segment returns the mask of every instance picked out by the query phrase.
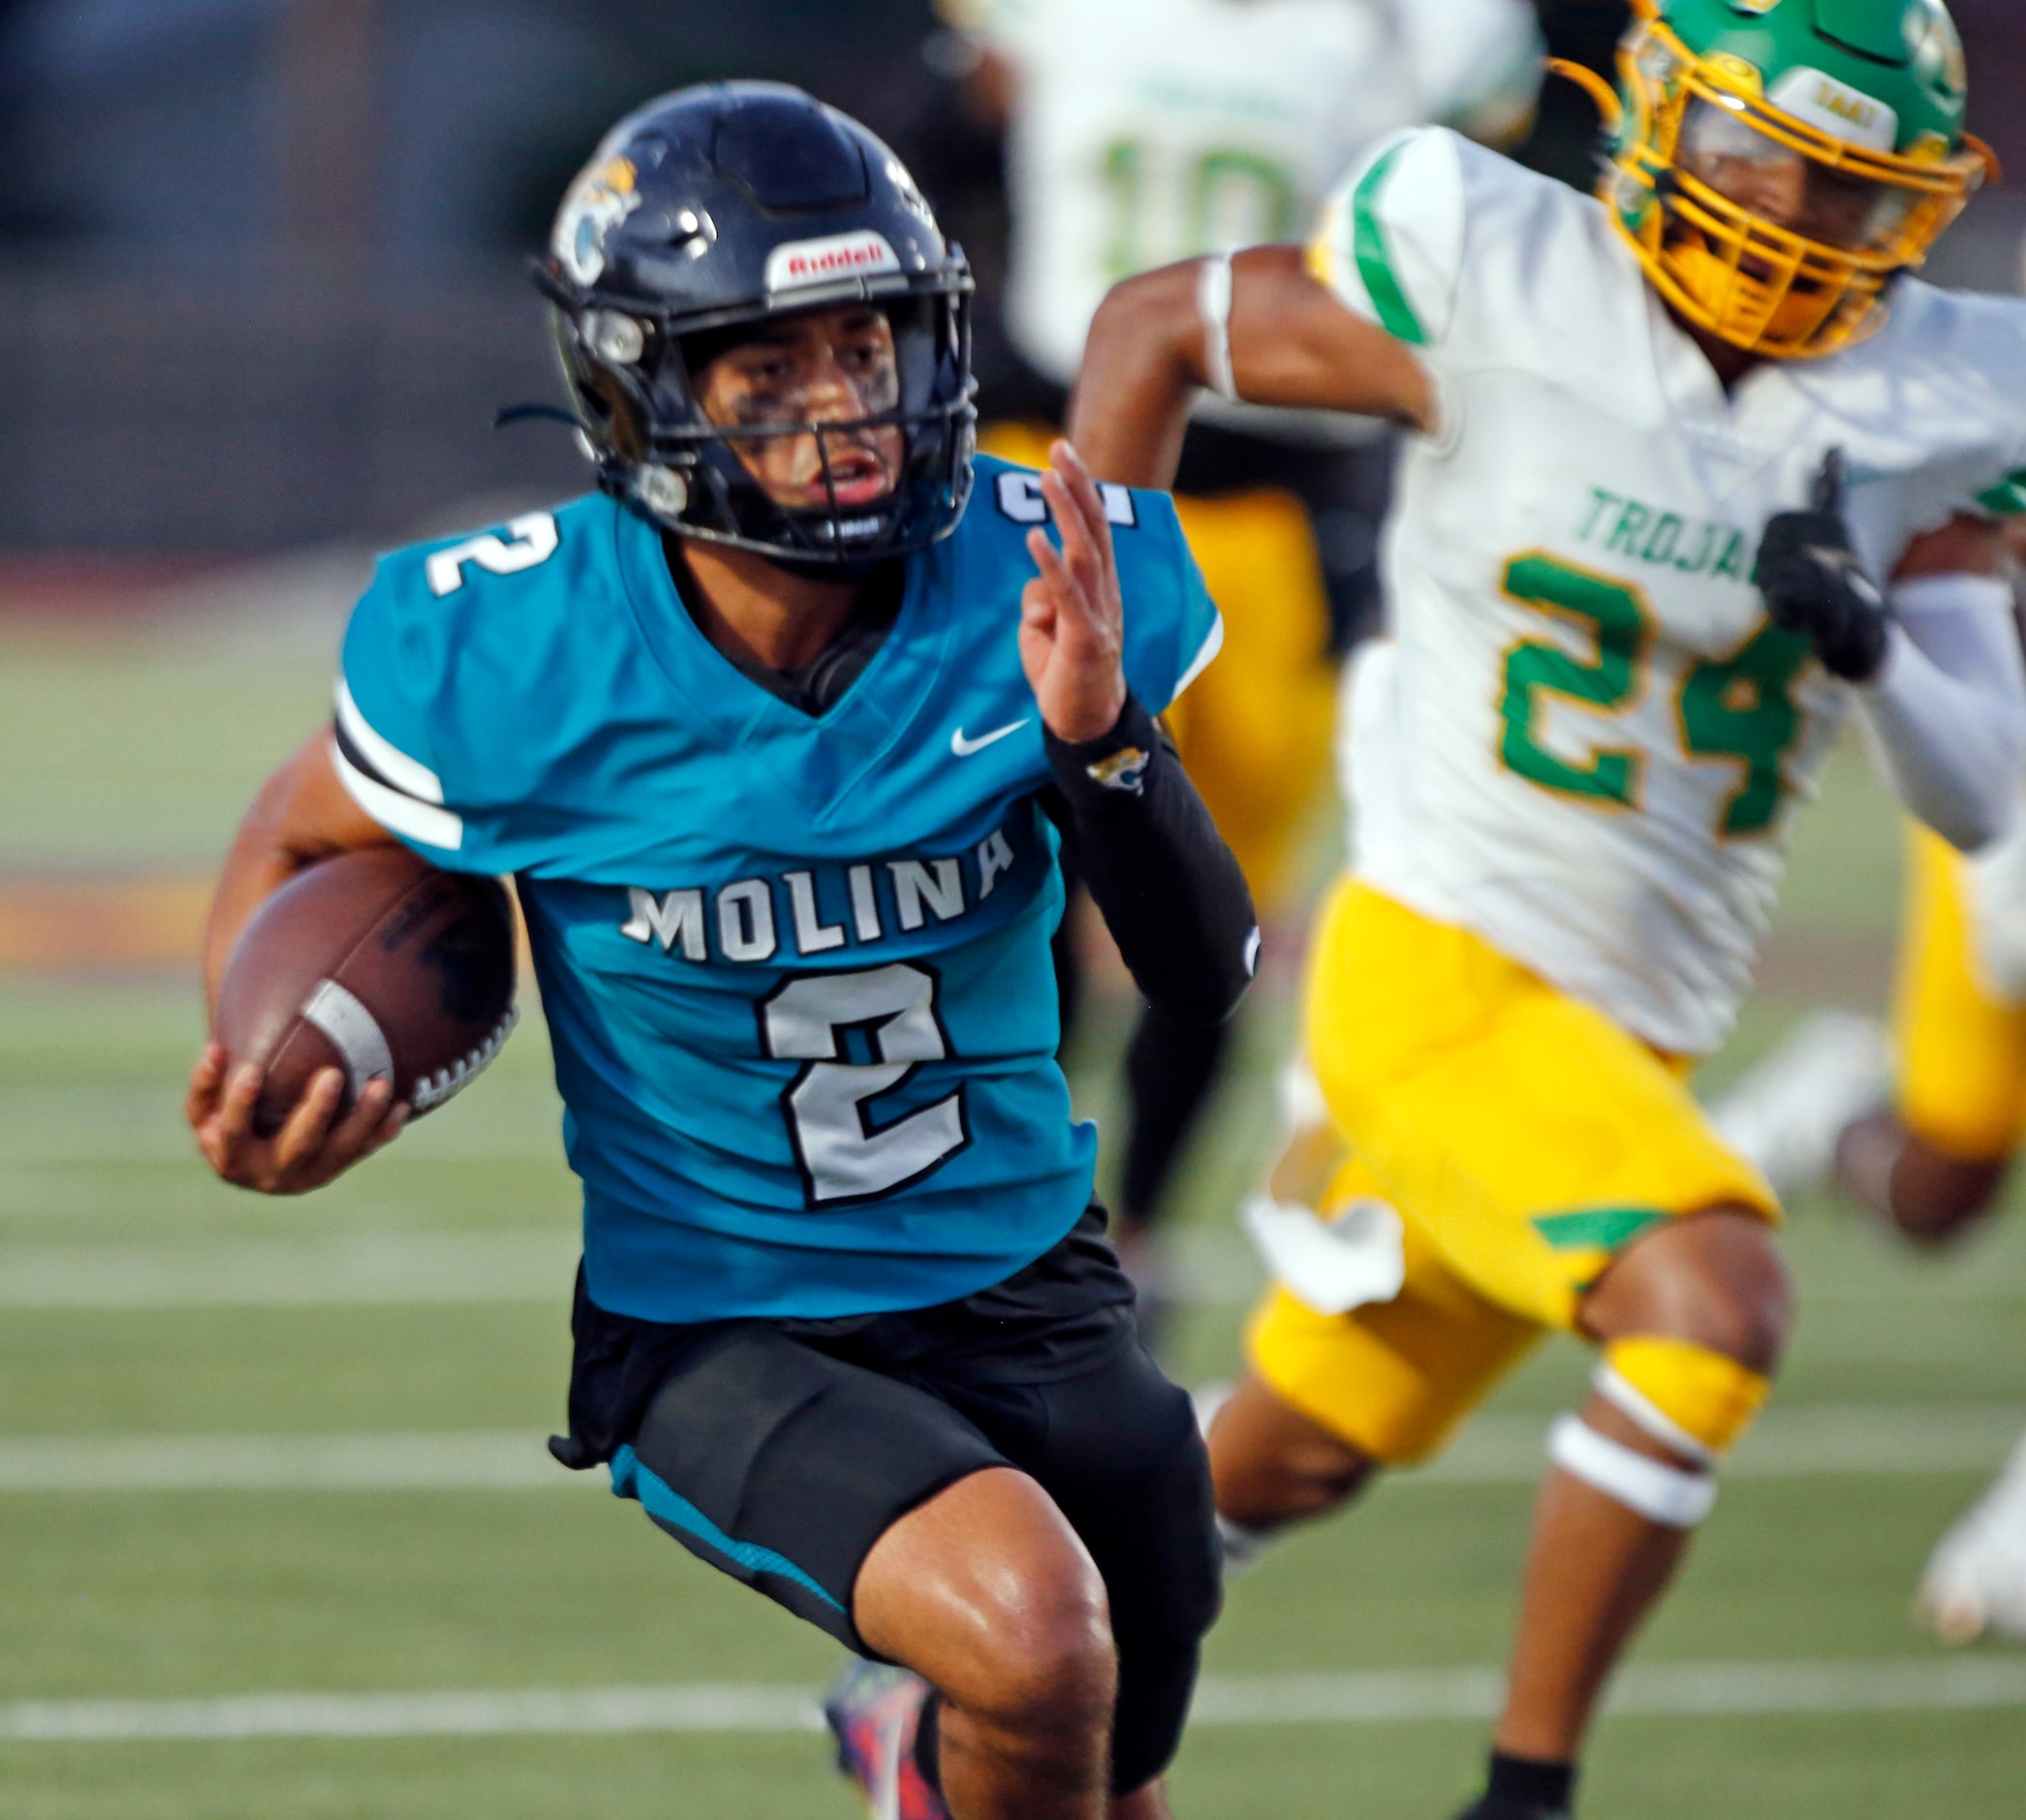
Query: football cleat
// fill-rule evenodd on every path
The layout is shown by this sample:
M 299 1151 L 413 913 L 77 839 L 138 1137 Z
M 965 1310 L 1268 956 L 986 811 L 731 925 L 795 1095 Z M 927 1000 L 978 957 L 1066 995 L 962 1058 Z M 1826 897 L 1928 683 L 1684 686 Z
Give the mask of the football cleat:
M 2026 1643 L 2026 1441 L 2022 1441 L 2000 1478 L 1946 1536 L 1930 1559 L 1916 1602 L 1919 1619 L 1947 1644 L 1965 1645 L 1985 1637 Z
M 1849 1124 L 1886 1105 L 1889 1087 L 1890 1049 L 1884 1027 L 1873 1020 L 1846 1012 L 1824 1011 L 1806 1018 L 1767 1057 L 1754 1066 L 1710 1109 L 1713 1123 L 1728 1143 L 1759 1169 L 1783 1202 L 1822 1184 L 1832 1170 L 1838 1139 Z
M 896 1667 L 860 1661 L 846 1667 L 824 1703 L 824 1717 L 836 1742 L 836 1767 L 864 1792 L 872 1820 L 950 1820 L 949 1810 L 921 1773 L 916 1762 L 915 1743 L 920 1717 L 931 1689 L 919 1677 Z

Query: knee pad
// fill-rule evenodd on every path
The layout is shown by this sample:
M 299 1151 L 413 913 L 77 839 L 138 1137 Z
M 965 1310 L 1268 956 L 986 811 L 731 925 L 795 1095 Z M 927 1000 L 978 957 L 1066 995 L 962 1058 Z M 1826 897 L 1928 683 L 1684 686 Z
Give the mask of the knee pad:
M 1596 1391 L 1653 1438 L 1706 1468 L 1725 1457 L 1744 1435 L 1770 1396 L 1771 1380 L 1726 1356 L 1684 1340 L 1637 1335 L 1607 1344 L 1594 1381 Z
M 1770 1393 L 1770 1381 L 1734 1361 L 1691 1342 L 1643 1335 L 1608 1345 L 1594 1380 L 1595 1390 L 1650 1437 L 1695 1464 L 1690 1470 L 1654 1459 L 1600 1433 L 1574 1415 L 1561 1418 L 1550 1431 L 1549 1454 L 1556 1464 L 1647 1520 L 1672 1527 L 1694 1527 L 1706 1518 L 1715 1499 L 1714 1466 L 1745 1431 Z

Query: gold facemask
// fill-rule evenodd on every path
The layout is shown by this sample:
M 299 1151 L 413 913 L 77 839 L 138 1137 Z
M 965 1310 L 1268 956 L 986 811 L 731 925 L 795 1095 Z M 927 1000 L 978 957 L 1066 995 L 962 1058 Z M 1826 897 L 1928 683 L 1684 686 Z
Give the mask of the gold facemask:
M 1765 101 L 1761 74 L 1738 57 L 1695 55 L 1664 21 L 1651 17 L 1619 51 L 1623 90 L 1631 111 L 1602 195 L 1658 292 L 1683 319 L 1746 351 L 1775 359 L 1823 358 L 1875 330 L 1884 321 L 1883 293 L 1895 273 L 1915 268 L 1997 166 L 1987 148 L 1972 138 L 1953 150 L 1940 140 L 1910 154 L 1875 151 L 1833 137 Z

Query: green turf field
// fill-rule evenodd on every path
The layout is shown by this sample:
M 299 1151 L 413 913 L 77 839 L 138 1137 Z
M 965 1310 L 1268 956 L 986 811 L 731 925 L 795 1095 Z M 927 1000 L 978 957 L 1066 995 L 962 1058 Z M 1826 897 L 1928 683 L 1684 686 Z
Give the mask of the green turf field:
M 694 1562 L 629 1507 L 545 1464 L 538 1438 L 561 1421 L 574 1197 L 558 1156 L 538 1020 L 471 1094 L 338 1187 L 305 1202 L 265 1204 L 212 1184 L 179 1135 L 175 1100 L 200 1026 L 187 980 L 0 977 L 0 1814 L 11 1820 L 626 1814 L 792 1820 L 853 1812 L 795 1705 L 837 1662 L 826 1641 Z M 1907 1262 L 1816 1205 L 1792 1228 L 1805 1317 L 1780 1406 L 1746 1452 L 1687 1579 L 1641 1648 L 1625 1713 L 1602 1728 L 1585 1812 L 1595 1820 L 1983 1816 L 2026 1810 L 2026 1652 L 1946 1657 L 1909 1626 L 1908 1599 L 1926 1551 L 2026 1423 L 2026 1233 L 2008 1231 L 1947 1264 Z M 1383 1488 L 1361 1512 L 1289 1544 L 1236 1587 L 1208 1655 L 1213 1681 L 1174 1779 L 1177 1812 L 1200 1820 L 1446 1820 L 1473 1776 L 1492 1671 L 1504 1652 L 1541 1426 L 1578 1384 L 1580 1357 L 1553 1347 L 1508 1388 L 1443 1474 Z M 324 711 L 325 664 L 292 643 L 228 661 L 204 647 L 115 639 L 74 649 L 0 641 L 0 869 L 18 875 L 206 867 L 251 784 Z M 1876 1002 L 1896 865 L 1893 827 L 1855 759 L 1843 761 L 1806 835 L 1770 993 L 1752 1011 L 1736 1054 L 1763 1045 L 1812 991 Z M 1249 1067 L 1192 1166 L 1183 1261 L 1197 1292 L 1178 1351 L 1188 1376 L 1229 1370 L 1252 1275 L 1228 1221 L 1262 1141 L 1267 1065 L 1290 1012 L 1280 986 L 1253 1008 Z M 570 1692 L 645 1688 L 646 1730 L 569 1731 Z M 440 1712 L 496 1734 L 384 1735 Z M 1083 1100 L 1104 1110 L 1101 1041 L 1084 1056 Z M 168 1728 L 240 1735 L 263 1727 L 362 1735 L 147 1737 Z M 519 1694 L 534 1700 L 426 1706 L 424 1696 Z M 209 1703 L 268 1695 L 330 1696 L 262 1709 Z

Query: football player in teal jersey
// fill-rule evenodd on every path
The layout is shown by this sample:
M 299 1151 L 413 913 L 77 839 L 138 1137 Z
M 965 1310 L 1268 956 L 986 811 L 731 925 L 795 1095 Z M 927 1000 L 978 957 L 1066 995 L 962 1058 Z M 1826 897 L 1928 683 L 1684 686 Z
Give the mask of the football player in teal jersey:
M 1097 485 L 1065 444 L 1043 474 L 973 456 L 967 271 L 897 160 L 859 126 L 791 88 L 733 83 L 670 95 L 621 121 L 568 195 L 540 275 L 600 490 L 552 512 L 386 557 L 346 634 L 336 715 L 263 790 L 227 863 L 208 935 L 212 994 L 237 929 L 279 884 L 330 853 L 400 840 L 441 866 L 516 877 L 585 1205 L 566 1465 L 599 1466 L 670 1536 L 872 1660 L 832 1698 L 842 1760 L 890 1815 L 1150 1820 L 1219 1588 L 1207 1476 L 1187 1400 L 1147 1361 L 1091 1188 L 1095 1134 L 1070 1117 L 1047 946 L 1062 904 L 1057 844 L 1070 840 L 1142 990 L 1172 1012 L 1215 1021 L 1242 995 L 1258 942 L 1245 884 L 1154 720 L 1214 651 L 1218 623 L 1164 495 Z M 250 1129 L 258 1079 L 211 1046 L 196 1067 L 188 1112 L 207 1158 L 225 1178 L 270 1193 L 314 1188 L 395 1135 L 405 1113 L 377 1083 L 342 1117 L 332 1070 L 271 1141 Z

